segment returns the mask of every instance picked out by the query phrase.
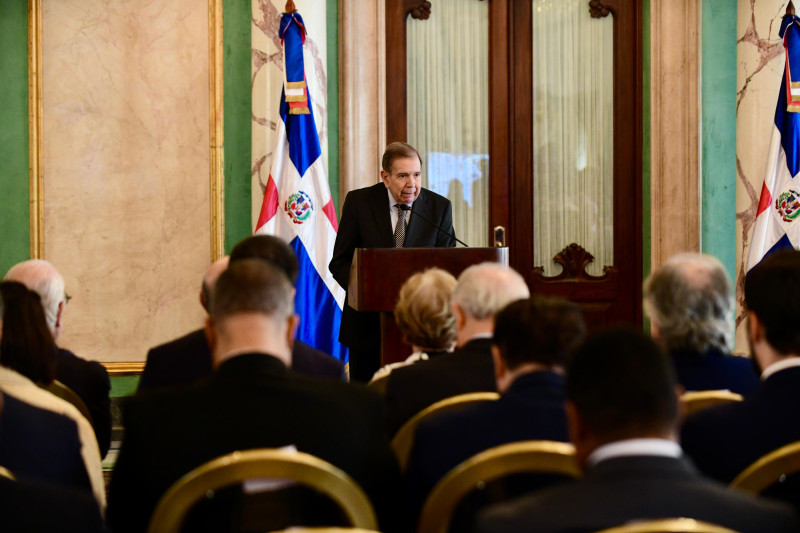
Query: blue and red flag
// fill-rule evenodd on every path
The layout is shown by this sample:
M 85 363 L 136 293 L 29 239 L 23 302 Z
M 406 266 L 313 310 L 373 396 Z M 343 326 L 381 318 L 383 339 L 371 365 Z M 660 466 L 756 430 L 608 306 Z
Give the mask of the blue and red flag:
M 772 252 L 785 248 L 800 248 L 800 181 L 796 181 L 800 168 L 800 19 L 787 9 L 787 15 L 783 18 L 779 34 L 783 39 L 786 63 L 777 104 L 765 178 L 761 193 L 746 268 L 747 272 Z
M 284 49 L 285 77 L 280 103 L 276 145 L 260 214 L 255 233 L 275 235 L 287 241 L 296 253 L 300 267 L 296 290 L 295 307 L 300 319 L 298 339 L 347 363 L 347 349 L 337 341 L 345 292 L 332 277 L 327 267 L 332 255 L 338 224 L 319 142 L 306 80 L 303 53 L 306 31 L 302 18 L 295 12 L 282 14 L 279 32 Z

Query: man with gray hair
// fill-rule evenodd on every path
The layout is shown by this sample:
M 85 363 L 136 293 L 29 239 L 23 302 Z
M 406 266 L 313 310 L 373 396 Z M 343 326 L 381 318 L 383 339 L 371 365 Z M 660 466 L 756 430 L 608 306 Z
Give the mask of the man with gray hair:
M 694 253 L 684 253 L 672 257 L 652 273 L 644 285 L 644 309 L 650 318 L 652 334 L 671 354 L 679 382 L 686 390 L 702 390 L 725 389 L 745 395 L 753 391 L 759 381 L 749 359 L 730 355 L 734 342 L 734 296 L 731 282 L 722 264 L 712 256 Z
M 66 349 L 59 347 L 56 365 L 56 379 L 71 389 L 81 398 L 88 408 L 102 458 L 105 456 L 110 446 L 111 436 L 111 426 L 110 381 L 107 371 L 99 362 L 82 359 Z M 61 274 L 50 262 L 39 259 L 32 259 L 15 264 L 6 274 L 4 279 L 21 283 L 40 296 L 46 319 L 53 337 L 57 341 L 62 330 L 64 313 L 68 299 L 65 290 L 65 283 Z
M 454 353 L 396 370 L 388 378 L 386 388 L 387 418 L 390 434 L 394 434 L 403 424 L 418 412 L 437 401 L 451 396 L 472 392 L 497 390 L 491 351 L 491 346 L 495 315 L 511 302 L 530 297 L 529 290 L 523 278 L 515 271 L 497 263 L 482 263 L 468 268 L 460 274 L 451 302 L 456 318 L 457 337 L 456 341 L 457 349 Z

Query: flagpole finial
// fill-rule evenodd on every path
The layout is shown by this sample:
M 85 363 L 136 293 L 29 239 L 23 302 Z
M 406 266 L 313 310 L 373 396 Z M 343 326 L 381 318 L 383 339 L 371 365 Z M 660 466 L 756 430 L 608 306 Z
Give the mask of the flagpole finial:
M 287 0 L 285 7 L 285 13 L 289 14 L 297 12 L 297 10 L 293 1 L 294 0 Z
M 795 8 L 792 1 L 790 0 L 787 5 L 786 10 L 786 16 L 794 16 L 795 14 Z

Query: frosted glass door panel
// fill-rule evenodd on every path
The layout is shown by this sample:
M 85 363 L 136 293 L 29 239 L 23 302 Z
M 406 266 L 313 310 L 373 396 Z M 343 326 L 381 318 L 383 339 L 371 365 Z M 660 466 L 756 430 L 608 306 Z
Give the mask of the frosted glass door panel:
M 533 0 L 533 99 L 534 105 L 533 160 L 534 266 L 544 266 L 544 275 L 551 276 L 561 273 L 561 266 L 553 262 L 553 257 L 571 243 L 578 243 L 596 258 L 586 269 L 589 274 L 602 275 L 604 266 L 614 264 L 613 249 L 613 21 L 611 16 L 599 19 L 591 19 L 586 0 Z
M 459 238 L 472 246 L 488 246 L 488 238 L 488 36 L 489 2 L 475 0 L 438 0 L 433 4 L 429 20 L 407 19 L 407 114 L 408 142 L 418 150 L 423 160 L 423 186 L 449 198 L 453 205 L 455 231 Z M 392 83 L 392 73 L 387 71 L 387 83 Z

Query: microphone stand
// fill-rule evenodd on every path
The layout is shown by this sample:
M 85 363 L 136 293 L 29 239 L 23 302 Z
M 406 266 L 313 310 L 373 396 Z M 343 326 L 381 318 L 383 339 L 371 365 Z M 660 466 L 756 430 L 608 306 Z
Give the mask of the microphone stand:
M 441 232 L 457 241 L 459 243 L 466 247 L 470 246 L 459 239 L 453 234 L 445 230 L 435 223 L 423 215 L 415 211 L 411 207 L 406 204 L 399 204 L 399 209 L 404 212 L 407 211 L 411 211 L 411 215 L 415 215 L 421 218 L 431 225 L 437 228 Z

